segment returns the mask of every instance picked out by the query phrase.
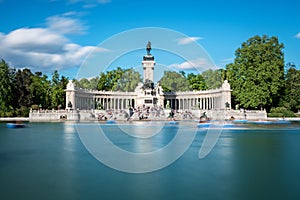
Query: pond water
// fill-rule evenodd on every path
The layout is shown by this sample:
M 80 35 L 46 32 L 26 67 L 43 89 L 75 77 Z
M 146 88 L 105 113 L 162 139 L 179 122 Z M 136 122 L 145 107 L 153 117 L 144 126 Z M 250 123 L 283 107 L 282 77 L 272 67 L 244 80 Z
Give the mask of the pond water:
M 197 128 L 196 124 L 191 122 L 181 122 L 173 125 L 167 124 L 140 122 L 133 122 L 125 124 L 109 124 L 87 123 L 74 124 L 70 123 L 28 123 L 26 128 L 8 129 L 3 122 L 0 127 L 0 199 L 7 199 L 206 199 L 300 199 L 300 123 L 295 123 L 278 125 L 262 124 L 241 125 L 231 128 L 224 128 L 212 149 L 203 159 L 199 159 L 199 150 L 205 141 L 205 137 L 210 133 L 205 129 Z M 102 130 L 111 143 L 121 149 L 138 154 L 158 151 L 173 141 L 178 133 L 179 127 L 183 128 L 183 140 L 194 134 L 193 140 L 180 157 L 162 168 L 145 173 L 129 173 L 121 171 L 102 162 L 94 155 L 83 140 L 83 134 L 96 134 L 98 130 Z M 140 167 L 148 166 L 157 161 L 145 160 L 124 160 L 118 161 L 123 163 L 136 162 L 131 166 Z M 115 162 L 114 153 L 107 151 L 107 143 L 100 146 L 103 151 L 98 153 Z M 165 154 L 157 157 L 158 161 L 165 161 L 174 155 Z M 179 151 L 184 143 L 179 142 L 173 147 L 172 152 Z

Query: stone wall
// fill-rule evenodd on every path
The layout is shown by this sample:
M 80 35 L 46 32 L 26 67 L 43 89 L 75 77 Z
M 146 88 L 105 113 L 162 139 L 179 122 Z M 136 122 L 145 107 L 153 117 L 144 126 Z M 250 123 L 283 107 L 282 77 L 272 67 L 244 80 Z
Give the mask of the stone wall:
M 39 111 L 31 111 L 29 115 L 29 121 L 35 122 L 52 121 L 97 121 L 100 115 L 106 116 L 108 120 L 112 119 L 117 120 L 126 120 L 128 117 L 128 111 L 117 111 L 115 112 L 111 111 L 107 112 L 103 110 L 46 110 L 41 110 Z M 243 110 L 189 110 L 185 111 L 182 111 L 175 113 L 175 120 L 194 119 L 198 120 L 203 113 L 205 112 L 208 117 L 214 120 L 228 120 L 232 117 L 235 119 L 260 120 L 268 120 L 266 111 L 250 110 L 246 110 L 246 112 Z M 163 109 L 158 116 L 156 111 L 150 111 L 147 119 L 152 120 L 166 120 L 168 116 L 171 111 L 170 109 Z M 139 120 L 139 116 L 136 112 L 132 117 L 133 120 Z
M 199 118 L 205 111 L 208 117 L 214 119 L 225 118 L 223 119 L 228 120 L 232 117 L 235 119 L 239 119 L 256 120 L 267 120 L 267 113 L 265 110 L 259 111 L 261 110 L 246 110 L 244 113 L 244 110 L 193 110 L 189 112 L 191 112 L 195 118 Z
M 79 110 L 50 110 L 52 111 L 46 110 L 41 110 L 39 111 L 31 111 L 29 114 L 29 121 L 33 122 L 54 121 L 89 121 L 97 119 L 95 117 L 95 116 L 91 110 L 83 110 L 77 111 Z
M 247 111 L 241 110 L 230 110 L 228 113 L 228 117 L 229 117 L 233 116 L 235 119 L 239 119 L 256 120 L 266 120 L 268 119 L 267 114 L 268 113 L 264 110 L 245 110 Z

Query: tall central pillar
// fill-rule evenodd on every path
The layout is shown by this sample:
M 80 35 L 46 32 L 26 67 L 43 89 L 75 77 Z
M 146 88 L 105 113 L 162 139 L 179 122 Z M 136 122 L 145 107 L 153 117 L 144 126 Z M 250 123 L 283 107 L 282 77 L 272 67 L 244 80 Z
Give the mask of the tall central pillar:
M 144 56 L 143 59 L 142 63 L 143 67 L 144 75 L 144 79 L 143 81 L 144 83 L 149 82 L 151 81 L 153 84 L 154 80 L 154 67 L 155 65 L 154 56 L 150 54 L 151 48 L 151 44 L 152 43 L 148 42 L 146 50 L 147 50 L 147 55 Z
M 154 84 L 154 67 L 155 65 L 154 56 L 150 54 L 151 48 L 151 44 L 149 41 L 146 47 L 147 53 L 143 58 L 142 64 L 144 73 L 143 82 L 142 86 L 140 88 L 140 92 L 138 93 L 137 100 L 137 105 L 145 107 L 153 107 L 157 105 L 157 95 L 159 94 L 156 90 L 156 88 Z

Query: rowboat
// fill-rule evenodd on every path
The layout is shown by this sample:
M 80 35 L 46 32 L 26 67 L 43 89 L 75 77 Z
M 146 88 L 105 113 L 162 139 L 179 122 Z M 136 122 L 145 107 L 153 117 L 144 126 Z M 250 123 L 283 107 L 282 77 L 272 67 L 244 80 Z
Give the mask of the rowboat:
M 21 123 L 8 123 L 6 124 L 7 128 L 24 128 L 25 126 L 25 124 Z

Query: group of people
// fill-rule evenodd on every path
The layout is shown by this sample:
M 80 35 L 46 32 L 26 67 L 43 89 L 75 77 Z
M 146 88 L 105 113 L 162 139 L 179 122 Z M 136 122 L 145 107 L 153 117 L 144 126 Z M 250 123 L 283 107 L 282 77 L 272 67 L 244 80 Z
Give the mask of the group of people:
M 139 120 L 142 120 L 149 119 L 149 117 L 154 118 L 154 117 L 158 117 L 158 119 L 161 115 L 161 111 L 163 111 L 163 108 L 161 107 L 155 108 L 157 107 L 146 107 L 144 104 L 143 107 L 139 107 L 132 112 L 132 115 L 129 116 L 132 117 L 135 112 L 137 113 Z M 131 111 L 132 110 L 129 110 L 129 114 Z
M 136 108 L 130 107 L 128 110 L 128 112 L 124 110 L 121 111 L 121 116 L 125 116 L 123 117 L 128 120 L 127 121 L 135 119 L 143 120 L 152 119 L 160 119 L 160 118 L 165 116 L 164 109 L 161 107 L 147 107 L 144 105 L 141 107 Z M 119 113 L 115 113 L 111 110 L 106 111 L 106 114 L 98 114 L 97 117 L 99 121 L 103 121 L 113 119 L 115 120 L 117 117 L 115 116 Z M 175 117 L 178 112 L 172 108 L 167 117 L 169 120 L 176 121 Z M 179 117 L 181 115 L 182 115 L 182 119 L 192 119 L 192 113 L 186 111 L 183 113 L 179 113 Z M 204 116 L 206 116 L 205 114 L 204 112 Z

